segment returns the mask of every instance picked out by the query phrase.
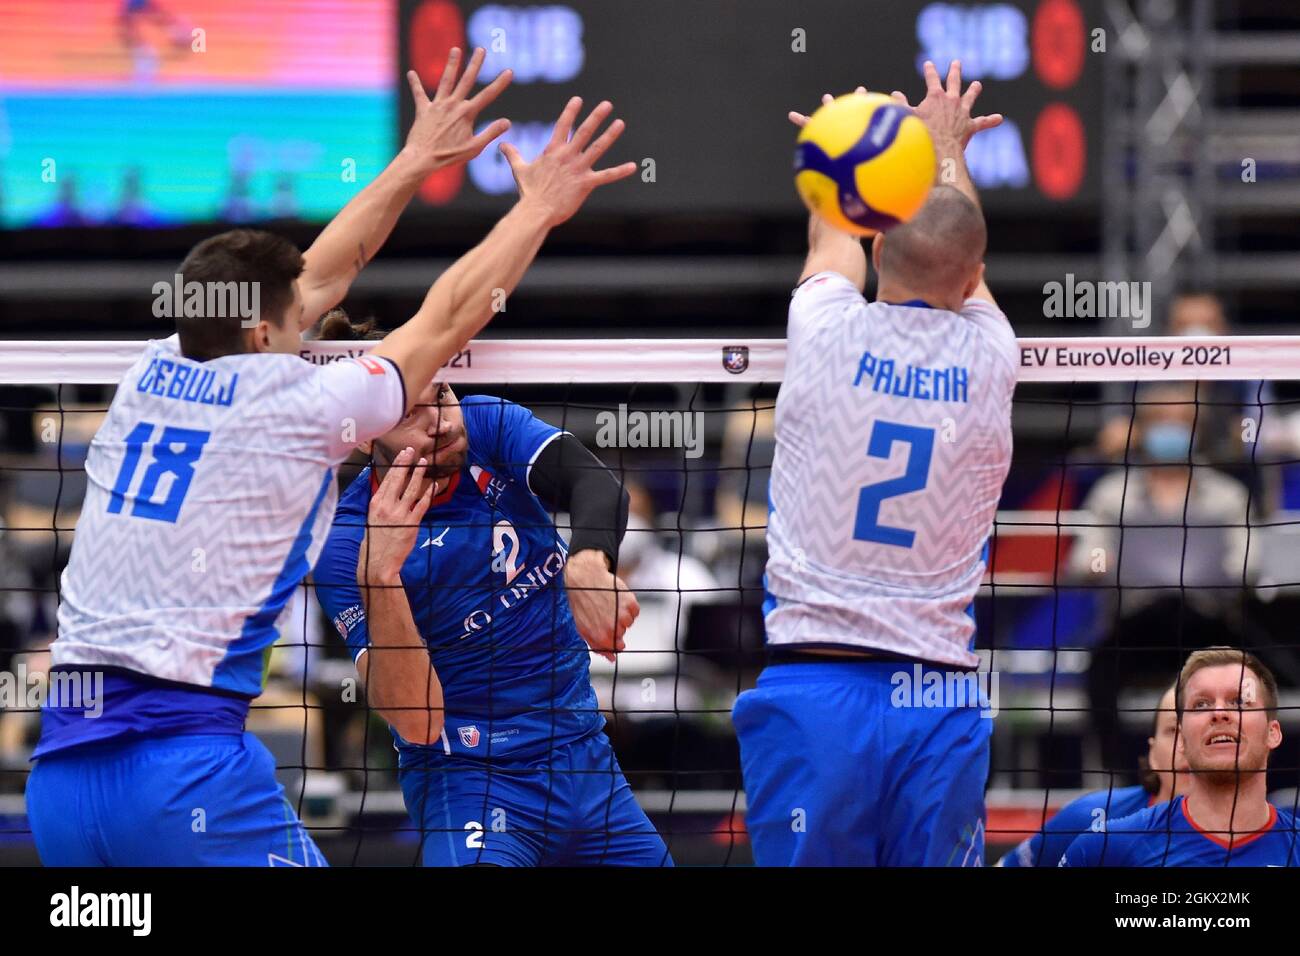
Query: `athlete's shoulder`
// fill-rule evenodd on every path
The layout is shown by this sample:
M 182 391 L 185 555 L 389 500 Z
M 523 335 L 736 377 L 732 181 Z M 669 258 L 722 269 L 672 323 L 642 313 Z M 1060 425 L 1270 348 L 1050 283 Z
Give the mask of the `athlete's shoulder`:
M 466 428 L 477 427 L 509 427 L 531 417 L 531 412 L 526 408 L 504 398 L 482 394 L 465 395 L 459 399 L 459 404 Z
M 354 524 L 352 517 L 359 515 L 364 518 L 368 511 L 371 495 L 371 482 L 372 468 L 366 467 L 357 476 L 340 494 L 335 515 L 335 524 Z M 347 518 L 341 523 L 339 518 Z
M 788 333 L 797 341 L 803 332 L 834 324 L 849 311 L 866 308 L 868 304 L 856 284 L 838 272 L 824 271 L 808 277 L 795 287 L 792 293 L 788 316 Z
M 984 299 L 966 299 L 959 314 L 962 318 L 976 328 L 984 339 L 991 344 L 995 351 L 1013 370 L 1017 367 L 1019 359 L 1018 343 L 1013 329 L 1006 315 L 994 304 Z
M 1117 819 L 1112 819 L 1106 827 L 1110 834 L 1123 834 L 1142 835 L 1158 832 L 1166 833 L 1173 829 L 1186 829 L 1186 825 L 1181 819 L 1181 808 L 1180 801 L 1171 801 L 1144 807 Z

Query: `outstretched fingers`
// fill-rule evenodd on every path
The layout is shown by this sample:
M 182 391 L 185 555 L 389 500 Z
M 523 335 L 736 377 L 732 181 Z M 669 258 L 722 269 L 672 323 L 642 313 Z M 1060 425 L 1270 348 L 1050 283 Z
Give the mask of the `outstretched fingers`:
M 592 172 L 593 181 L 596 186 L 603 186 L 627 178 L 635 173 L 638 168 L 636 162 L 627 162 L 618 166 Z
M 547 150 L 558 147 L 568 142 L 570 134 L 573 128 L 573 124 L 582 106 L 582 101 L 580 97 L 574 96 L 566 104 L 555 125 Z
M 480 47 L 475 49 L 464 72 L 455 87 L 452 93 L 453 98 L 460 100 L 467 98 L 476 81 L 482 65 L 485 59 L 486 53 L 484 49 Z
M 502 72 L 467 102 L 475 116 L 498 98 L 501 92 L 509 85 L 513 78 L 513 73 L 509 68 Z
M 579 151 L 585 149 L 597 130 L 613 110 L 612 103 L 606 100 L 599 103 L 573 133 L 570 142 Z
M 447 60 L 435 94 L 435 99 L 441 99 L 450 95 L 458 75 L 462 52 L 459 48 L 453 47 L 449 52 Z
M 509 130 L 512 125 L 508 119 L 500 118 L 492 122 L 470 140 L 470 147 L 476 154 L 482 151 L 486 146 Z
M 408 70 L 406 76 L 412 95 L 413 101 L 417 111 L 424 105 L 429 103 L 429 99 L 417 72 L 414 70 Z
M 594 164 L 609 148 L 619 137 L 625 129 L 625 123 L 620 119 L 615 119 L 609 126 L 590 146 L 583 155 L 590 165 Z
M 936 68 L 932 61 L 926 60 L 923 66 L 923 72 L 927 91 L 927 95 L 932 94 L 943 94 L 943 87 Z
M 951 60 L 949 71 L 947 76 L 946 91 L 950 96 L 957 97 L 961 95 L 961 67 L 960 60 Z

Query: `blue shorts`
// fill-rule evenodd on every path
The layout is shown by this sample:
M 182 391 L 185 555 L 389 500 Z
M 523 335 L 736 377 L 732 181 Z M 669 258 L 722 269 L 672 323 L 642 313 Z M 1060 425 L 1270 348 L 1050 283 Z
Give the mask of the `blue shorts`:
M 407 808 L 421 833 L 423 863 L 428 867 L 485 864 L 504 866 L 673 866 L 667 847 L 635 799 L 604 733 L 557 746 L 551 755 L 530 761 L 483 761 L 431 752 L 417 765 L 404 767 L 399 774 Z
M 28 817 L 43 864 L 52 866 L 328 866 L 275 780 L 275 759 L 254 735 L 246 733 L 166 736 L 115 741 L 62 751 L 38 759 L 31 772 L 26 791 Z
M 754 688 L 738 696 L 732 715 L 740 745 L 747 804 L 746 824 L 759 866 L 981 866 L 983 859 L 986 787 L 992 719 L 980 716 L 980 706 L 894 706 L 895 674 L 914 675 L 912 663 L 876 662 L 790 663 L 767 666 Z M 925 666 L 922 671 L 950 672 Z

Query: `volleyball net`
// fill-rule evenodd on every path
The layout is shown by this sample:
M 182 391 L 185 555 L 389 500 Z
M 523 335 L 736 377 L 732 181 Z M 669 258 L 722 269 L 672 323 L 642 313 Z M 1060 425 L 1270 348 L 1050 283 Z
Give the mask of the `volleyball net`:
M 1158 701 L 1191 649 L 1224 644 L 1248 648 L 1277 674 L 1283 731 L 1299 729 L 1300 639 L 1293 626 L 1300 597 L 1300 336 L 1022 339 L 1013 418 L 1017 446 L 990 543 L 988 570 L 975 604 L 982 708 L 994 722 L 986 858 L 991 862 L 1083 790 L 1142 783 Z M 783 377 L 784 343 L 778 339 L 477 340 L 453 357 L 440 377 L 462 397 L 476 393 L 514 402 L 579 438 L 616 474 L 630 495 L 631 514 L 617 572 L 636 594 L 642 611 L 615 663 L 591 657 L 591 680 L 622 769 L 678 862 L 737 865 L 749 862 L 744 796 L 730 706 L 762 669 L 765 541 L 776 397 Z M 0 852 L 4 862 L 33 862 L 22 796 L 36 735 L 48 647 L 56 632 L 60 573 L 67 560 L 86 486 L 85 457 L 118 383 L 144 343 L 23 341 L 0 344 Z M 358 689 L 353 661 L 309 577 L 279 620 L 280 639 L 268 661 L 266 691 L 254 704 L 248 727 L 272 750 L 289 798 L 333 864 L 418 863 L 421 832 L 406 815 L 389 730 Z M 1299 734 L 1288 734 L 1270 762 L 1270 788 L 1278 805 L 1295 810 Z M 304 346 L 303 358 L 320 363 L 364 354 L 374 342 L 318 343 Z M 345 488 L 368 463 L 360 451 L 338 476 Z

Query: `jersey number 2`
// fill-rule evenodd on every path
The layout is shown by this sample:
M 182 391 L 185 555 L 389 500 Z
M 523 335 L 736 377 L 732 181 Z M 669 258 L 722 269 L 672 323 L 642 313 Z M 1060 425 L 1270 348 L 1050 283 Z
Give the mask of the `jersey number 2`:
M 867 485 L 860 489 L 854 532 L 855 539 L 911 549 L 915 538 L 915 531 L 881 525 L 879 521 L 881 504 L 888 498 L 924 489 L 927 483 L 933 448 L 935 430 L 879 420 L 874 424 L 870 438 L 867 454 L 872 457 L 889 460 L 894 442 L 904 442 L 910 446 L 905 471 L 901 476 Z
M 175 523 L 194 476 L 194 468 L 210 436 L 210 432 L 166 426 L 152 449 L 152 460 L 133 499 L 132 516 Z M 141 421 L 127 436 L 125 457 L 110 497 L 108 512 L 114 515 L 121 512 L 144 450 L 156 427 L 153 423 Z M 173 478 L 164 500 L 156 503 L 153 499 L 163 478 L 169 474 Z

